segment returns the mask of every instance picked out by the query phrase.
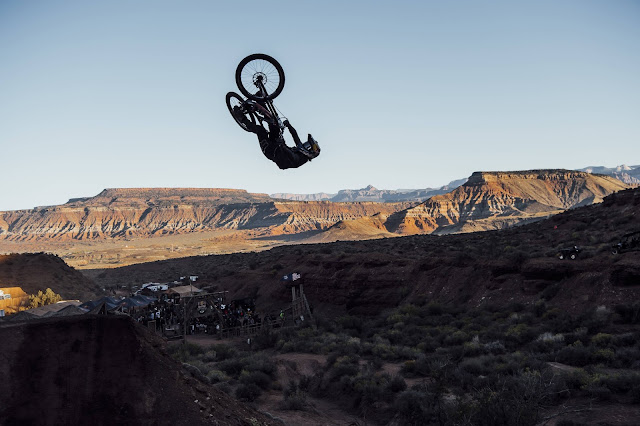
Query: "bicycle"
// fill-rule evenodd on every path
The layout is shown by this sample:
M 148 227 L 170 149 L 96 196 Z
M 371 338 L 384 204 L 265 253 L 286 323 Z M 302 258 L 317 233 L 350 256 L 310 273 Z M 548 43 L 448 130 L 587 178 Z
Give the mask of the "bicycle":
M 282 92 L 285 82 L 284 70 L 278 61 L 266 54 L 253 54 L 244 58 L 236 68 L 235 77 L 238 88 L 247 99 L 234 92 L 228 92 L 226 96 L 226 103 L 230 113 L 238 125 L 245 131 L 258 134 L 256 128 L 267 126 L 270 141 L 282 141 L 277 143 L 280 148 L 286 148 L 293 152 L 300 153 L 310 161 L 318 156 L 321 148 L 309 133 L 307 142 L 301 143 L 296 131 L 288 122 L 285 117 L 281 117 L 273 103 L 274 99 Z M 282 168 L 296 167 L 305 163 L 293 156 L 280 156 L 280 161 L 268 156 Z M 292 147 L 287 146 L 284 140 L 284 131 L 287 127 L 294 139 L 296 146 Z M 273 149 L 270 155 L 275 156 Z
M 234 119 L 243 130 L 250 132 L 246 125 L 236 116 L 236 111 L 240 111 L 250 123 L 262 125 L 269 122 L 277 124 L 281 136 L 285 128 L 283 121 L 272 101 L 282 92 L 285 82 L 284 70 L 277 60 L 267 54 L 253 54 L 244 58 L 236 68 L 235 77 L 239 89 L 246 99 L 234 92 L 228 92 L 226 96 L 226 103 L 229 110 Z

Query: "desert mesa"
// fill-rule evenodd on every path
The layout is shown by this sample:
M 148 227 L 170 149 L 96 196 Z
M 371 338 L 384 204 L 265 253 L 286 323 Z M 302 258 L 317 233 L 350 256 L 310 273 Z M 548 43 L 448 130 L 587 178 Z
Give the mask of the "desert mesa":
M 420 234 L 450 234 L 501 229 L 546 218 L 569 209 L 600 202 L 605 196 L 631 186 L 611 176 L 564 170 L 531 170 L 506 172 L 475 172 L 461 185 L 447 192 L 434 190 L 422 201 L 414 196 L 391 202 L 357 201 L 296 201 L 274 198 L 237 189 L 185 188 L 146 188 L 106 189 L 94 197 L 72 199 L 61 205 L 14 211 L 0 212 L 0 253 L 45 251 L 57 254 L 73 267 L 110 267 L 185 256 L 261 250 L 281 245 L 370 239 Z M 364 188 L 371 194 L 375 188 Z

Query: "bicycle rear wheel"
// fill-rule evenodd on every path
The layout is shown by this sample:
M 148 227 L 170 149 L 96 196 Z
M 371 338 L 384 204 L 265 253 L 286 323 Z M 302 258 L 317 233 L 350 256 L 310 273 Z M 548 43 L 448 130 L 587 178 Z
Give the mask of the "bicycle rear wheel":
M 283 91 L 285 80 L 285 75 L 282 67 L 275 59 L 268 55 L 264 54 L 253 54 L 244 58 L 237 67 L 235 77 L 239 89 L 244 95 L 250 99 L 258 101 L 264 101 L 276 98 Z M 255 93 L 259 92 L 260 82 L 267 91 L 266 96 L 260 96 Z
M 226 96 L 226 103 L 230 113 L 239 126 L 244 130 L 248 132 L 252 132 L 247 126 L 245 122 L 234 113 L 235 109 L 236 108 L 240 109 L 244 104 L 244 100 L 241 96 L 234 92 L 229 92 Z M 257 124 L 257 120 L 253 112 L 246 112 L 242 115 L 253 125 Z

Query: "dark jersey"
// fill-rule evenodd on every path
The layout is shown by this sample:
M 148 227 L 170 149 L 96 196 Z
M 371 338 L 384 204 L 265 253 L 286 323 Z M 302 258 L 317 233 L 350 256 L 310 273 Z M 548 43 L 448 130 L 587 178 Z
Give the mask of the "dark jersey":
M 262 127 L 256 132 L 259 140 L 260 147 L 264 155 L 270 160 L 275 162 L 280 169 L 297 168 L 309 161 L 308 157 L 297 149 L 287 146 L 276 125 L 270 125 L 270 131 L 268 132 Z

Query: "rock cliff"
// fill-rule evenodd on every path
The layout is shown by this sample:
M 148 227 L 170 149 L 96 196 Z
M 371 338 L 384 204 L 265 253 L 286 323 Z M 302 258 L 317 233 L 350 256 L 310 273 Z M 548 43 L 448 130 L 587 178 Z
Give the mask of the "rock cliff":
M 530 171 L 498 172 L 474 172 L 465 184 L 446 194 L 434 196 L 420 204 L 390 215 L 384 223 L 384 229 L 392 233 L 406 235 L 434 232 L 438 234 L 500 229 L 522 223 L 541 219 L 568 209 L 600 202 L 606 196 L 629 186 L 612 177 L 568 170 L 532 170 Z M 316 236 L 316 241 L 322 237 Z
M 241 190 L 219 189 L 145 189 L 106 189 L 95 197 L 71 200 L 63 205 L 16 211 L 0 212 L 0 239 L 13 241 L 55 240 L 60 241 L 144 237 L 221 229 L 245 229 L 268 228 L 275 234 L 292 233 L 325 229 L 339 221 L 350 220 L 379 213 L 389 214 L 410 207 L 416 203 L 386 203 L 277 202 L 265 194 L 251 194 Z

